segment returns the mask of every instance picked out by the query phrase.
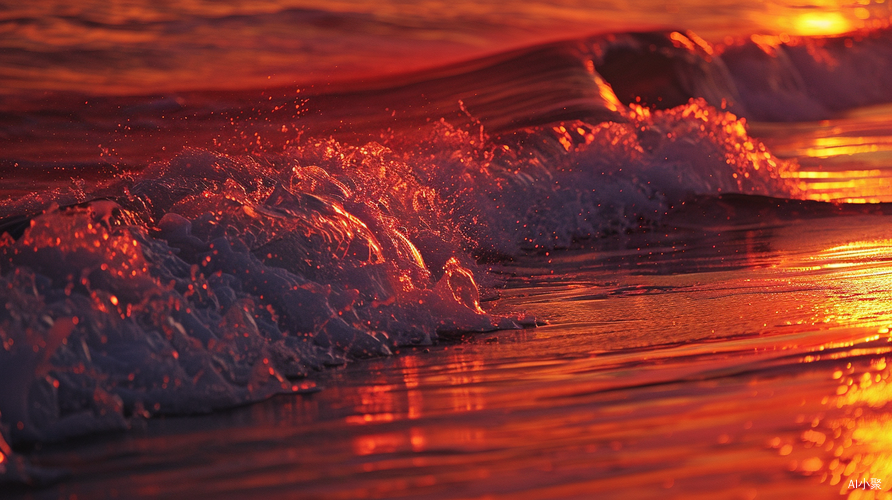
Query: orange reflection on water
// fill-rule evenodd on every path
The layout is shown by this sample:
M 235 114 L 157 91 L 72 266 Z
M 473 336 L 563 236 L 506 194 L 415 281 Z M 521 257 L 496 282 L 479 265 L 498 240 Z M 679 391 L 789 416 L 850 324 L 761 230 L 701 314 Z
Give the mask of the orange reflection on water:
M 827 458 L 827 466 L 821 480 L 839 488 L 839 492 L 851 499 L 888 499 L 892 498 L 892 429 L 892 415 L 883 409 L 892 399 L 892 387 L 889 382 L 890 370 L 885 356 L 873 359 L 864 371 L 858 374 L 850 362 L 845 369 L 834 372 L 832 376 L 840 381 L 835 402 L 829 402 L 829 406 L 844 410 L 845 416 L 832 420 L 825 428 L 825 432 L 809 431 L 802 436 L 804 441 L 813 443 L 832 456 Z
M 407 418 L 414 419 L 420 418 L 423 414 L 423 397 L 422 392 L 418 390 L 419 380 L 417 361 L 416 357 L 407 356 L 400 361 L 403 368 L 403 377 L 407 392 L 407 397 L 408 411 Z
M 815 139 L 813 147 L 805 148 L 805 155 L 816 158 L 826 158 L 834 156 L 858 154 L 892 150 L 892 137 L 886 136 L 869 137 L 859 136 L 854 137 L 840 136 L 834 137 L 823 137 Z
M 346 422 L 353 425 L 362 425 L 403 420 L 414 420 L 425 416 L 433 410 L 441 411 L 445 410 L 463 412 L 485 409 L 484 398 L 474 386 L 484 381 L 480 374 L 484 366 L 481 360 L 466 356 L 457 347 L 442 371 L 448 375 L 429 375 L 429 379 L 441 386 L 434 402 L 426 402 L 424 394 L 419 388 L 419 373 L 418 358 L 411 356 L 398 357 L 403 380 L 401 384 L 385 383 L 373 384 L 359 388 L 359 409 L 362 414 L 347 416 Z
M 358 388 L 360 398 L 358 408 L 363 414 L 348 416 L 345 421 L 350 425 L 368 426 L 368 433 L 359 435 L 352 439 L 352 450 L 359 456 L 364 456 L 410 452 L 418 453 L 426 451 L 433 441 L 436 446 L 467 446 L 481 441 L 483 437 L 480 433 L 471 429 L 454 429 L 429 435 L 425 427 L 403 427 L 398 430 L 381 432 L 381 428 L 390 429 L 389 423 L 404 420 L 414 420 L 440 412 L 467 412 L 485 409 L 483 397 L 473 386 L 484 381 L 480 374 L 484 367 L 483 361 L 473 356 L 467 356 L 460 347 L 454 347 L 448 361 L 442 369 L 443 374 L 426 373 L 427 383 L 440 387 L 433 391 L 428 386 L 425 393 L 420 387 L 420 358 L 410 355 L 397 358 L 403 383 L 380 383 Z M 367 463 L 362 466 L 368 472 L 385 466 L 381 464 Z
M 358 436 L 353 442 L 353 448 L 355 453 L 360 456 L 387 453 L 396 453 L 400 451 L 411 451 L 417 453 L 421 452 L 427 449 L 428 440 L 423 428 L 415 427 L 411 427 L 408 431 L 402 430 L 392 432 L 371 434 Z
M 889 125 L 892 114 L 892 108 L 888 105 L 879 105 L 851 112 L 839 118 L 814 122 L 803 122 L 796 124 L 750 124 L 753 135 L 761 137 L 773 154 L 781 158 L 795 158 L 798 168 L 780 172 L 782 176 L 795 181 L 804 198 L 813 200 L 864 203 L 892 202 L 892 171 L 889 167 L 892 162 L 892 129 Z
M 819 269 L 852 267 L 860 265 L 883 264 L 892 261 L 892 239 L 881 239 L 851 242 L 846 244 L 832 247 L 825 250 L 812 257 L 812 261 L 821 262 Z M 871 272 L 867 274 L 852 276 L 852 278 L 859 278 L 871 276 L 875 274 L 886 275 L 892 271 L 884 267 L 876 269 L 877 273 Z
M 802 171 L 796 172 L 783 172 L 781 176 L 798 180 L 797 186 L 803 194 L 806 199 L 818 201 L 850 203 L 883 203 L 892 201 L 892 177 L 889 172 L 872 169 L 870 170 L 847 170 L 835 172 Z
M 828 373 L 836 383 L 835 391 L 823 399 L 822 404 L 826 410 L 806 419 L 811 427 L 800 435 L 800 440 L 811 453 L 806 456 L 800 455 L 795 469 L 804 474 L 815 476 L 850 499 L 892 499 L 892 417 L 885 408 L 892 399 L 888 356 L 892 349 L 889 325 L 892 320 L 889 305 L 892 301 L 892 239 L 878 238 L 832 246 L 808 256 L 799 263 L 787 266 L 791 271 L 805 273 L 813 283 L 830 291 L 824 301 L 823 318 L 828 322 L 848 327 L 877 327 L 876 333 L 861 337 L 844 338 L 827 341 L 803 358 L 804 362 L 852 359 L 845 366 Z M 794 448 L 790 445 L 780 448 L 781 455 L 789 455 Z M 882 490 L 870 489 L 871 481 L 880 481 Z
M 892 321 L 892 310 L 889 306 L 892 301 L 892 238 L 878 238 L 871 240 L 863 240 L 830 247 L 783 264 L 791 273 L 801 274 L 803 279 L 813 286 L 819 287 L 826 292 L 816 298 L 816 307 L 821 310 L 815 319 L 819 322 L 862 328 L 886 328 Z M 867 338 L 858 342 L 871 342 L 877 339 Z M 869 225 L 863 230 L 868 231 L 872 229 Z
M 362 456 L 385 453 L 395 453 L 405 446 L 407 442 L 402 432 L 393 432 L 391 433 L 375 434 L 358 436 L 353 443 L 354 451 L 357 455 Z

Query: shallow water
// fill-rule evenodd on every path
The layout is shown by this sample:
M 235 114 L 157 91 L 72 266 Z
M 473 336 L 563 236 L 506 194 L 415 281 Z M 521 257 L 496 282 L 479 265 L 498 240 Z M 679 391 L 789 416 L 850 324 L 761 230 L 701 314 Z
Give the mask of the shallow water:
M 353 364 L 314 376 L 320 393 L 280 397 L 256 405 L 209 416 L 143 421 L 129 433 L 58 445 L 42 445 L 27 455 L 38 465 L 68 469 L 73 476 L 58 487 L 16 494 L 14 498 L 95 498 L 291 496 L 305 498 L 787 498 L 793 495 L 827 499 L 850 494 L 849 481 L 890 480 L 886 441 L 890 340 L 889 277 L 892 273 L 892 226 L 886 215 L 807 219 L 776 227 L 708 231 L 618 239 L 601 249 L 555 255 L 547 267 L 540 258 L 502 267 L 513 276 L 495 307 L 509 309 L 521 307 L 551 323 L 540 328 L 470 336 L 457 343 L 404 351 L 395 356 Z

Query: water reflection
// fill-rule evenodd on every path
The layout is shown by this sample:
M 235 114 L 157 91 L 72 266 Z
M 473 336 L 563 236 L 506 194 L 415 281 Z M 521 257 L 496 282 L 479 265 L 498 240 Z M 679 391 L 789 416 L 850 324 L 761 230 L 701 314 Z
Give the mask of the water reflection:
M 776 242 L 774 270 L 787 291 L 808 282 L 821 292 L 798 297 L 811 303 L 813 325 L 835 325 L 816 330 L 807 324 L 795 334 L 776 326 L 763 328 L 760 335 L 623 350 L 597 350 L 580 342 L 597 338 L 599 327 L 589 321 L 576 338 L 566 326 L 530 331 L 522 344 L 478 343 L 453 347 L 422 357 L 409 356 L 395 360 L 398 370 L 379 383 L 360 388 L 362 411 L 375 416 L 361 418 L 370 431 L 353 437 L 354 453 L 374 460 L 362 466 L 368 471 L 421 470 L 424 485 L 457 485 L 507 475 L 527 488 L 521 498 L 617 492 L 631 482 L 674 499 L 716 491 L 747 498 L 756 494 L 779 497 L 806 490 L 818 497 L 889 498 L 892 487 L 892 416 L 885 409 L 892 395 L 888 304 L 892 298 L 892 239 L 881 237 L 825 246 L 823 250 L 785 254 L 783 238 Z M 630 293 L 598 298 L 594 303 L 614 302 L 643 314 L 656 303 L 648 294 Z M 383 414 L 419 422 L 382 433 Z M 744 281 L 722 287 L 739 306 Z M 566 284 L 569 295 L 592 294 L 591 284 Z M 766 478 L 764 483 L 740 482 L 738 474 Z M 706 477 L 718 477 L 734 486 L 713 483 L 701 488 Z M 752 294 L 765 293 L 766 283 L 750 284 Z M 550 290 L 546 295 L 565 304 L 587 303 L 554 296 Z M 798 482 L 797 477 L 813 481 L 817 488 Z M 421 483 L 406 483 L 405 489 L 420 488 Z M 447 459 L 447 452 L 461 452 L 455 459 Z M 608 329 L 618 322 L 607 320 Z
M 803 432 L 802 441 L 822 452 L 822 458 L 812 458 L 827 464 L 822 470 L 821 481 L 838 488 L 839 493 L 851 499 L 892 499 L 892 442 L 892 416 L 884 409 L 892 397 L 889 384 L 890 370 L 884 356 L 847 364 L 845 368 L 834 372 L 832 377 L 840 382 L 835 397 L 825 399 L 831 416 L 815 430 Z
M 852 242 L 832 247 L 808 256 L 796 263 L 788 263 L 787 268 L 794 273 L 800 273 L 812 280 L 816 285 L 824 287 L 829 291 L 825 300 L 822 314 L 826 323 L 864 327 L 885 327 L 892 319 L 889 304 L 892 298 L 892 239 L 882 238 Z
M 605 267 L 591 266 L 579 255 L 562 279 L 528 274 L 502 293 L 505 307 L 532 306 L 555 323 L 538 329 L 480 335 L 465 340 L 328 370 L 315 379 L 324 390 L 315 394 L 286 397 L 234 412 L 200 419 L 165 420 L 148 422 L 148 429 L 112 446 L 33 454 L 37 464 L 68 464 L 76 478 L 60 487 L 56 496 L 101 496 L 112 488 L 144 496 L 210 496 L 221 492 L 316 498 L 400 497 L 537 499 L 554 498 L 839 498 L 886 498 L 892 483 L 892 418 L 887 409 L 892 393 L 892 345 L 890 341 L 892 240 L 885 217 L 822 220 L 819 239 L 805 226 L 773 229 L 769 252 L 759 253 L 760 245 L 729 245 L 760 254 L 758 266 L 657 274 L 636 274 L 607 259 Z M 849 482 L 876 478 L 883 490 L 849 488 Z
M 797 180 L 803 196 L 808 199 L 823 201 L 836 201 L 850 203 L 872 203 L 892 201 L 892 171 L 889 167 L 892 156 L 892 130 L 889 119 L 892 114 L 892 106 L 881 105 L 852 112 L 837 119 L 788 125 L 757 123 L 751 125 L 752 133 L 762 139 L 773 153 L 782 158 L 796 158 L 799 165 L 797 170 L 784 172 L 784 176 Z
M 846 244 L 834 243 L 833 231 L 822 231 L 830 240 L 803 245 L 810 235 L 792 230 L 773 232 L 771 251 L 757 265 L 739 273 L 694 273 L 690 275 L 616 275 L 612 259 L 606 259 L 614 282 L 599 281 L 598 266 L 568 257 L 580 271 L 567 282 L 532 282 L 529 289 L 546 310 L 561 311 L 557 325 L 527 332 L 523 343 L 503 345 L 498 336 L 394 361 L 394 372 L 368 387 L 359 387 L 362 417 L 350 421 L 368 428 L 352 438 L 354 454 L 367 458 L 362 470 L 382 474 L 361 489 L 366 494 L 376 493 L 385 474 L 420 478 L 399 483 L 400 492 L 463 488 L 504 498 L 539 498 L 597 495 L 611 499 L 630 484 L 665 498 L 689 498 L 693 495 L 748 498 L 807 495 L 813 498 L 889 498 L 892 487 L 892 416 L 884 410 L 892 394 L 889 326 L 892 322 L 892 237 L 856 239 L 850 235 L 875 230 L 878 219 L 848 221 Z M 622 311 L 639 319 L 628 322 L 630 332 L 650 324 L 647 348 L 623 343 L 614 331 L 627 327 L 614 316 Z M 728 311 L 745 312 L 761 319 L 766 307 L 774 307 L 779 321 L 771 325 L 746 323 L 735 337 Z M 681 338 L 699 321 L 700 326 L 723 325 L 721 342 Z M 696 306 L 698 293 L 713 303 L 726 305 L 709 308 Z M 668 343 L 655 346 L 655 329 Z M 396 428 L 389 418 L 413 421 Z M 798 305 L 777 302 L 791 295 Z
M 831 246 L 801 260 L 799 264 L 789 263 L 785 266 L 792 272 L 814 274 L 817 282 L 837 291 L 826 300 L 825 316 L 828 321 L 851 328 L 875 327 L 874 333 L 858 338 L 839 338 L 823 343 L 801 360 L 809 364 L 823 364 L 832 368 L 820 370 L 833 382 L 832 391 L 821 399 L 821 407 L 803 414 L 798 423 L 807 427 L 796 442 L 783 442 L 778 438 L 769 443 L 780 455 L 792 457 L 791 469 L 815 477 L 849 499 L 892 499 L 892 415 L 887 410 L 887 405 L 892 398 L 892 369 L 888 362 L 892 346 L 889 305 L 892 300 L 892 240 L 880 237 Z

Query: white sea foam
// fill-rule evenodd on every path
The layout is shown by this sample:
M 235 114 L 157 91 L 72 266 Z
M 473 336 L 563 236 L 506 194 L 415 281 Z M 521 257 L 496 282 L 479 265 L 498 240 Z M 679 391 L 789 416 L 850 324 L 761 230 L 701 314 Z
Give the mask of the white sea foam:
M 276 393 L 302 390 L 300 379 L 312 371 L 356 357 L 388 355 L 401 346 L 430 344 L 446 334 L 519 327 L 531 318 L 496 318 L 481 310 L 477 279 L 489 280 L 469 256 L 507 258 L 529 250 L 547 250 L 657 222 L 671 203 L 695 195 L 737 192 L 789 197 L 794 191 L 778 174 L 785 165 L 749 136 L 738 118 L 699 101 L 659 113 L 633 106 L 625 121 L 591 125 L 580 122 L 524 130 L 493 138 L 440 123 L 428 129 L 421 147 L 399 154 L 377 143 L 354 148 L 327 139 L 262 157 L 234 157 L 203 150 L 186 150 L 169 162 L 158 163 L 112 189 L 118 196 L 62 208 L 53 205 L 34 217 L 17 240 L 6 234 L 1 248 L 3 256 L 0 368 L 0 408 L 12 442 L 54 440 L 101 430 L 126 428 L 131 415 L 204 412 L 265 398 Z

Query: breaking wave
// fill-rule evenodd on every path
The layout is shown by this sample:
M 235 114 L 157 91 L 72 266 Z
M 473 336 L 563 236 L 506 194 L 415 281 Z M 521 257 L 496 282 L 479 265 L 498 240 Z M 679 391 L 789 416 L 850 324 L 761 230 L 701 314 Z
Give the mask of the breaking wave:
M 264 399 L 274 394 L 313 390 L 308 373 L 355 358 L 387 355 L 404 346 L 426 345 L 456 334 L 535 325 L 533 317 L 496 317 L 480 307 L 498 285 L 485 263 L 577 245 L 602 236 L 656 226 L 671 207 L 693 197 L 735 193 L 795 199 L 799 189 L 784 174 L 796 165 L 778 158 L 747 132 L 746 118 L 805 120 L 857 105 L 890 100 L 888 68 L 874 59 L 892 60 L 887 32 L 868 36 L 851 46 L 843 40 L 781 42 L 755 39 L 717 51 L 689 33 L 602 36 L 558 51 L 567 57 L 554 59 L 555 47 L 501 57 L 471 71 L 451 70 L 409 86 L 352 95 L 352 99 L 396 100 L 426 84 L 427 108 L 402 114 L 405 129 L 378 140 L 304 138 L 251 154 L 204 147 L 192 148 L 100 187 L 61 185 L 1 204 L 0 293 L 6 306 L 0 313 L 0 407 L 5 437 L 13 443 L 55 440 L 95 431 L 126 428 L 130 418 L 160 414 L 204 412 Z M 443 119 L 449 88 L 461 120 Z M 863 67 L 878 68 L 864 79 Z M 472 92 L 473 84 L 492 92 Z
M 412 151 L 397 151 L 376 143 L 350 147 L 331 140 L 312 142 L 281 153 L 256 156 L 231 156 L 204 150 L 187 150 L 99 193 L 56 191 L 6 204 L 8 213 L 45 203 L 42 213 L 5 219 L 0 292 L 3 296 L 0 405 L 14 441 L 51 440 L 95 430 L 126 427 L 128 415 L 204 412 L 303 388 L 296 380 L 325 365 L 342 363 L 349 358 L 386 355 L 403 346 L 429 344 L 445 334 L 520 327 L 532 319 L 494 317 L 481 310 L 478 280 L 494 285 L 474 259 L 505 259 L 526 251 L 567 247 L 578 241 L 653 224 L 673 202 L 691 195 L 734 192 L 788 197 L 794 190 L 778 175 L 785 165 L 746 133 L 742 121 L 701 101 L 658 113 L 633 106 L 624 121 L 590 125 L 582 122 L 522 130 L 495 138 L 440 123 L 429 127 L 426 140 Z

